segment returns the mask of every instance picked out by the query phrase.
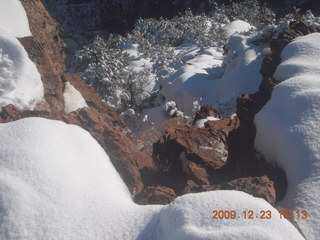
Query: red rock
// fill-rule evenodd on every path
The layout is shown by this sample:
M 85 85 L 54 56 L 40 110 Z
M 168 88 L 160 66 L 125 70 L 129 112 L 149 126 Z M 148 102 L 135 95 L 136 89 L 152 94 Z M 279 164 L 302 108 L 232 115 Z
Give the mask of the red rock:
M 192 181 L 193 180 L 188 180 L 185 188 L 183 192 L 183 194 L 191 193 L 195 193 L 208 191 L 219 190 L 221 189 L 221 186 L 219 185 L 214 184 L 208 185 L 199 185 Z
M 144 205 L 149 204 L 168 204 L 174 200 L 177 197 L 173 189 L 167 187 L 161 186 L 153 186 L 151 187 L 147 187 L 142 190 L 137 196 L 136 194 L 135 201 L 136 203 Z
M 199 120 L 202 119 L 206 119 L 206 118 L 211 116 L 212 117 L 219 117 L 219 114 L 217 110 L 211 106 L 209 105 L 204 105 L 202 106 L 201 106 L 200 110 L 196 111 L 194 119 L 193 124 Z
M 266 201 L 273 205 L 275 204 L 276 198 L 276 194 L 274 186 L 274 184 L 267 176 L 263 176 L 261 177 L 255 177 L 239 178 L 231 181 L 226 184 L 225 189 L 231 189 L 241 191 L 243 191 L 256 197 L 264 198 Z
M 238 117 L 234 117 L 233 119 L 229 118 L 221 118 L 220 120 L 210 121 L 205 122 L 205 124 L 204 124 L 206 128 L 210 128 L 218 130 L 222 130 L 228 134 L 230 131 L 235 129 L 240 126 L 238 125 L 240 124 L 239 121 Z
M 4 123 L 13 121 L 21 118 L 21 112 L 12 105 L 11 104 L 2 108 L 0 114 L 0 123 Z

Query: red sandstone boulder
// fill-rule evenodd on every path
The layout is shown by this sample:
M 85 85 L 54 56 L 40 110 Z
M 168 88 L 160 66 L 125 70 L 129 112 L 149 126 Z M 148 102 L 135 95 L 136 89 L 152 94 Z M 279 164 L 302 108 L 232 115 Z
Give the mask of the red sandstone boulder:
M 266 201 L 273 205 L 275 204 L 276 198 L 276 194 L 274 186 L 274 184 L 267 176 L 263 176 L 261 177 L 257 177 L 239 178 L 231 181 L 226 184 L 225 189 L 231 189 L 236 190 L 243 191 L 252 195 L 256 197 L 264 198 Z
M 144 205 L 149 204 L 168 204 L 174 200 L 177 197 L 174 191 L 170 188 L 162 186 L 153 186 L 151 187 L 147 187 L 142 190 L 137 196 L 136 194 L 135 201 L 136 203 Z

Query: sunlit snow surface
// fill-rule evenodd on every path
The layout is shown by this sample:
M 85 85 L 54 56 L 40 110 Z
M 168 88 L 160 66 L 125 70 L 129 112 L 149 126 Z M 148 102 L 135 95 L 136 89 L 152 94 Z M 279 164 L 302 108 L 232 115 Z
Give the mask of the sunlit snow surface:
M 175 101 L 179 109 L 187 115 L 192 115 L 194 101 L 198 101 L 201 105 L 208 104 L 217 108 L 222 114 L 229 115 L 235 112 L 235 108 L 236 104 L 235 99 L 240 95 L 246 93 L 253 93 L 257 91 L 261 81 L 261 76 L 259 72 L 262 61 L 262 48 L 254 45 L 251 41 L 250 37 L 237 34 L 234 32 L 243 31 L 245 26 L 247 30 L 250 26 L 248 23 L 241 22 L 241 24 L 231 23 L 229 27 L 226 26 L 226 30 L 236 34 L 231 35 L 227 44 L 228 53 L 225 57 L 213 48 L 201 51 L 199 48 L 197 53 L 193 52 L 187 56 L 191 60 L 186 61 L 183 66 L 162 81 L 162 88 L 159 93 L 164 96 L 167 101 Z
M 254 27 L 250 25 L 250 24 L 241 20 L 236 20 L 230 23 L 225 25 L 222 29 L 223 33 L 228 37 L 236 33 L 240 33 L 245 32 Z
M 158 240 L 251 239 L 303 239 L 297 230 L 286 220 L 280 218 L 278 212 L 263 199 L 253 197 L 245 193 L 236 191 L 217 191 L 187 195 L 178 198 L 172 203 L 166 206 L 139 206 L 133 203 L 128 190 L 101 147 L 87 132 L 79 127 L 52 120 L 37 118 L 29 118 L 14 122 L 0 125 L 0 209 L 0 239 L 7 240 L 54 240 L 61 239 L 76 240 L 101 239 L 124 240 L 128 239 Z M 261 210 L 271 210 L 273 217 L 267 220 L 251 219 L 212 219 L 212 210 L 236 210 L 240 217 L 243 210 L 253 210 L 258 216 Z
M 31 33 L 29 27 L 27 16 L 25 11 L 19 0 L 0 0 L 0 34 L 4 31 L 12 36 L 17 37 L 22 37 L 31 36 Z
M 28 36 L 31 34 L 29 29 L 28 20 L 25 12 L 19 0 L 0 0 L 0 80 L 0 109 L 8 104 L 12 104 L 20 110 L 33 109 L 38 101 L 43 97 L 43 87 L 40 75 L 34 63 L 30 60 L 26 51 L 16 37 L 23 37 Z
M 63 93 L 64 101 L 64 106 L 65 104 L 64 110 L 67 114 L 78 109 L 85 107 L 87 107 L 87 104 L 85 100 L 79 91 L 72 85 L 68 82 L 65 83 L 65 88 Z
M 255 122 L 257 129 L 257 133 L 255 142 L 256 148 L 262 152 L 269 160 L 278 163 L 285 170 L 288 181 L 288 188 L 287 193 L 284 199 L 281 203 L 284 207 L 294 210 L 306 210 L 309 216 L 307 220 L 298 220 L 299 225 L 307 237 L 307 239 L 320 239 L 320 217 L 319 213 L 320 205 L 320 124 L 320 66 L 319 62 L 320 50 L 320 33 L 315 33 L 306 36 L 297 38 L 291 43 L 285 47 L 281 54 L 282 62 L 276 70 L 274 77 L 282 82 L 274 88 L 271 99 L 255 117 Z

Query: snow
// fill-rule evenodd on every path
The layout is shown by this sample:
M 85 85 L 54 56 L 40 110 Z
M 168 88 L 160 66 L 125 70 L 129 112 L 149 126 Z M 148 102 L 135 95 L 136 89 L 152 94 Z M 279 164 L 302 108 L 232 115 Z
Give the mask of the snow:
M 38 101 L 42 100 L 43 94 L 43 87 L 40 75 L 34 63 L 29 58 L 27 53 L 19 41 L 14 37 L 0 30 L 0 109 L 8 104 L 12 104 L 20 110 L 24 110 L 33 109 Z
M 320 52 L 320 33 L 314 33 L 306 36 L 297 38 L 283 49 L 281 56 L 282 62 L 276 70 L 274 77 L 282 82 L 274 88 L 271 99 L 255 117 L 255 122 L 257 129 L 257 133 L 255 143 L 257 150 L 261 151 L 269 161 L 275 162 L 285 170 L 288 181 L 288 187 L 286 196 L 280 203 L 283 207 L 293 210 L 306 210 L 309 216 L 306 220 L 296 219 L 302 230 L 308 239 L 319 239 L 320 225 L 319 226 L 320 218 L 318 212 L 320 208 L 319 197 L 320 199 L 320 142 L 319 138 L 320 132 L 319 124 L 320 120 L 320 84 L 319 86 L 320 72 L 319 58 Z
M 101 147 L 88 133 L 79 127 L 56 121 L 37 118 L 29 118 L 6 124 L 0 124 L 1 138 L 0 145 L 0 239 L 10 240 L 15 239 L 33 240 L 48 239 L 75 239 L 79 240 L 98 239 L 136 239 L 159 207 L 153 206 L 141 207 L 133 203 L 128 190 Z
M 146 77 L 146 83 L 144 87 L 143 85 L 143 89 L 147 92 L 151 92 L 153 89 L 158 87 L 156 83 L 156 78 L 155 74 L 152 73 L 152 64 L 150 60 L 151 59 L 146 59 L 141 57 L 137 57 L 130 61 L 130 63 L 128 66 L 128 71 L 138 73 L 145 75 L 147 75 L 143 77 Z
M 255 198 L 243 192 L 233 191 L 213 191 L 194 194 L 189 194 L 178 198 L 171 204 L 164 207 L 160 213 L 160 222 L 158 230 L 159 234 L 157 239 L 176 240 L 192 240 L 199 239 L 203 240 L 216 239 L 268 239 L 304 239 L 293 226 L 292 224 L 287 221 L 280 220 L 278 211 L 265 201 L 261 199 Z M 243 217 L 243 210 L 251 210 L 258 216 L 262 209 L 266 211 L 269 210 L 272 212 L 272 218 L 267 220 L 253 219 L 212 219 L 212 211 L 217 210 L 224 210 L 228 211 L 233 210 L 237 211 L 237 216 Z
M 66 82 L 63 94 L 64 100 L 64 106 L 65 104 L 64 111 L 68 114 L 81 108 L 87 107 L 87 104 L 85 100 L 81 94 L 77 89 L 75 89 L 73 85 L 72 85 L 68 82 Z
M 205 119 L 200 119 L 196 121 L 195 126 L 199 127 L 200 128 L 206 127 L 205 126 L 205 122 L 210 121 L 216 121 L 221 119 L 214 117 L 210 116 Z
M 16 37 L 22 37 L 31 36 L 31 33 L 29 27 L 28 19 L 25 11 L 20 1 L 18 0 L 0 0 L 0 31 L 1 33 L 5 32 L 10 35 Z
M 126 44 L 128 45 L 124 46 L 123 52 L 129 54 L 129 56 L 133 57 L 137 57 L 135 58 L 139 57 L 139 53 L 138 49 L 139 45 L 137 44 Z
M 16 37 L 22 37 L 31 36 L 29 25 L 26 13 L 19 0 L 0 0 L 0 82 L 0 109 L 8 104 L 12 104 L 20 110 L 31 110 L 35 107 L 37 102 L 41 100 L 43 96 L 43 87 L 40 75 L 34 63 L 30 60 L 26 51 Z
M 236 103 L 235 101 L 236 97 L 244 93 L 253 93 L 257 91 L 261 81 L 261 77 L 259 72 L 262 61 L 262 55 L 263 49 L 251 43 L 250 37 L 236 34 L 233 34 L 227 43 L 228 53 L 222 61 L 222 54 L 219 55 L 217 50 L 207 49 L 198 52 L 194 58 L 185 62 L 183 66 L 166 78 L 161 81 L 162 87 L 160 94 L 164 96 L 167 101 L 175 101 L 179 109 L 187 115 L 192 115 L 194 101 L 199 101 L 201 105 L 208 104 L 218 108 L 219 112 L 227 116 L 234 113 Z
M 100 145 L 91 137 L 89 133 L 77 126 L 69 125 L 58 121 L 39 118 L 27 118 L 12 123 L 0 124 L 0 132 L 2 137 L 0 143 L 0 239 L 11 240 L 16 239 L 33 240 L 44 239 L 51 240 L 56 239 L 85 240 L 90 239 L 137 240 L 166 240 L 243 239 L 303 239 L 291 223 L 279 217 L 279 213 L 269 204 L 265 200 L 251 196 L 245 193 L 236 191 L 217 191 L 186 195 L 178 198 L 172 203 L 166 206 L 139 206 L 133 203 L 128 190 Z M 267 220 L 251 219 L 222 219 L 216 220 L 211 218 L 213 210 L 236 210 L 240 217 L 243 210 L 252 210 L 259 214 L 261 210 L 272 210 L 273 217 Z
M 248 23 L 244 21 L 240 20 L 236 20 L 230 23 L 225 25 L 222 29 L 223 34 L 227 37 L 229 38 L 232 35 L 236 33 L 240 33 L 249 31 L 250 30 L 255 27 L 252 26 Z

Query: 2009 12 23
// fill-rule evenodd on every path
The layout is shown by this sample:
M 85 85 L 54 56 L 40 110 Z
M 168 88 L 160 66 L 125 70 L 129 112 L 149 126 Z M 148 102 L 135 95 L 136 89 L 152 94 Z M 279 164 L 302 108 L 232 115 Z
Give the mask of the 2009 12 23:
M 270 219 L 274 216 L 273 215 L 271 210 L 263 210 L 255 212 L 252 210 L 245 210 L 238 213 L 234 210 L 216 210 L 212 211 L 213 215 L 212 214 L 212 219 Z M 296 211 L 282 210 L 277 213 L 279 213 L 277 217 L 281 219 L 307 219 L 308 216 L 307 211 L 304 210 L 300 211 Z

